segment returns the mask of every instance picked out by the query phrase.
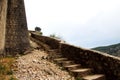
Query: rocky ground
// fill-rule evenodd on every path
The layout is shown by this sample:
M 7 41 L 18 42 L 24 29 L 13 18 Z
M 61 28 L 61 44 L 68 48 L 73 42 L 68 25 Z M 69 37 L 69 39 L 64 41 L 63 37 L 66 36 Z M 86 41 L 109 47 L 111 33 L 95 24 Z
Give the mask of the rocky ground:
M 67 71 L 63 70 L 62 69 L 61 67 L 56 64 L 51 62 L 47 59 L 45 58 L 49 56 L 48 55 L 45 51 L 38 50 L 34 50 L 29 53 L 29 54 L 18 57 L 14 65 L 15 69 L 14 67 L 14 76 L 19 80 L 75 80 L 74 77 L 73 77 L 70 75 L 69 74 Z M 34 46 L 36 45 L 35 43 Z

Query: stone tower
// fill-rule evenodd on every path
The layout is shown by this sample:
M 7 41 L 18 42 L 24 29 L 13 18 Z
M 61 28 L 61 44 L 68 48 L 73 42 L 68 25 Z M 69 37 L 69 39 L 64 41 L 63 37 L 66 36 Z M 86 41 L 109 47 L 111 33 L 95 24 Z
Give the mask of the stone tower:
M 3 22 L 4 20 L 4 24 L 2 24 L 0 24 L 0 31 L 3 27 L 3 25 L 4 25 L 3 34 L 0 35 L 1 36 L 6 36 L 2 38 L 0 37 L 2 40 L 3 38 L 5 39 L 0 41 L 3 41 L 3 47 L 5 47 L 1 50 L 4 50 L 6 54 L 4 55 L 16 55 L 17 53 L 21 53 L 27 50 L 28 48 L 29 50 L 29 40 L 28 33 L 27 24 L 25 10 L 24 4 L 24 0 L 1 0 L 3 1 L 3 5 L 4 5 L 3 9 L 5 9 L 2 13 L 0 12 L 1 13 L 0 16 L 4 13 L 7 13 L 3 15 L 5 16 L 4 17 L 1 21 Z M 7 5 L 4 4 L 8 3 L 7 4 Z
M 6 21 L 7 7 L 7 0 L 0 0 L 0 55 L 3 53 L 5 45 L 5 33 Z

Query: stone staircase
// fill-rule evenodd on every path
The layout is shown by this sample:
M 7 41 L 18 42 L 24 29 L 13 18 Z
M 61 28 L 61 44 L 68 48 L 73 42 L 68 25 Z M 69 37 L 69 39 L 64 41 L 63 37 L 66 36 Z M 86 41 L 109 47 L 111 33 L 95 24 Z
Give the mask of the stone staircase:
M 42 48 L 45 48 L 45 52 L 46 50 L 48 53 L 50 61 L 51 60 L 57 64 L 61 66 L 59 67 L 61 67 L 69 72 L 70 74 L 76 78 L 76 80 L 106 80 L 105 75 L 103 74 L 95 74 L 93 73 L 93 69 L 91 68 L 86 68 L 81 66 L 83 65 L 79 64 L 76 64 L 73 60 L 69 60 L 66 56 L 65 58 L 61 53 L 59 53 L 58 49 L 53 49 L 55 50 L 48 48 L 47 47 L 47 50 L 45 46 L 43 46 L 42 42 L 40 42 L 35 39 L 33 40 L 33 37 L 32 39 L 33 41 L 42 46 Z
M 78 80 L 109 80 L 120 80 L 120 68 L 119 70 L 120 63 L 120 59 L 117 57 L 109 55 L 108 54 L 97 51 L 86 49 L 65 43 L 63 43 L 58 40 L 56 40 L 52 38 L 44 36 L 42 36 L 34 34 L 34 32 L 29 32 L 31 33 L 31 37 L 34 38 L 35 42 L 40 46 L 36 48 L 38 49 L 42 49 L 48 53 L 49 57 L 47 57 L 48 60 L 53 62 L 53 63 L 55 62 L 60 65 L 61 65 L 60 68 L 64 68 L 70 72 L 70 74 L 74 74 L 74 75 L 79 77 L 80 76 L 81 79 L 75 79 Z M 88 70 L 88 73 L 83 76 L 84 71 L 85 72 L 87 72 Z M 78 75 L 80 74 L 80 70 L 82 73 L 82 75 Z M 64 58 L 62 59 L 60 61 L 60 58 Z M 58 53 L 61 52 L 62 54 Z M 77 64 L 76 66 L 76 63 L 79 63 Z M 78 64 L 80 65 L 78 66 L 77 66 Z M 54 60 L 57 59 L 59 60 Z M 82 69 L 83 69 L 85 70 L 81 70 Z M 74 64 L 74 68 L 73 66 Z M 54 53 L 56 54 L 53 54 Z
M 84 68 L 80 65 L 82 64 L 76 64 L 73 60 L 69 60 L 68 58 L 61 56 L 63 55 L 59 53 L 59 55 L 57 52 L 55 55 L 54 53 L 55 57 L 53 59 L 54 62 L 62 67 L 66 70 L 72 75 L 77 79 L 75 80 L 106 80 L 105 75 L 103 74 L 94 74 L 92 69 L 90 68 Z M 53 51 L 51 50 L 50 52 L 54 52 L 54 49 Z

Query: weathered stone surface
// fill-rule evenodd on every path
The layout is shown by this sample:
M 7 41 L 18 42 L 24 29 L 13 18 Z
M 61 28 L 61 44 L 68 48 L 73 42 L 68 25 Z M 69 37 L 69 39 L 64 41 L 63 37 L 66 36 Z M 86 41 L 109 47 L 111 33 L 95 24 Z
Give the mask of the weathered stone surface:
M 93 68 L 95 74 L 96 73 L 101 74 L 105 74 L 107 79 L 108 80 L 120 80 L 120 74 L 119 76 L 120 72 L 120 58 L 112 56 L 108 54 L 95 51 L 85 49 L 73 46 L 74 45 L 65 44 L 61 44 L 61 52 L 64 56 L 69 58 L 70 59 L 74 60 L 74 62 L 82 64 L 82 66 Z
M 69 59 L 70 60 L 74 60 L 75 63 L 82 64 L 82 66 L 86 67 L 93 68 L 94 73 L 99 74 L 104 74 L 106 75 L 106 79 L 109 80 L 120 80 L 120 58 L 104 53 L 102 53 L 97 51 L 89 50 L 78 47 L 71 45 L 63 43 L 57 42 L 57 40 L 52 40 L 52 43 L 50 44 L 47 44 L 51 47 L 56 46 L 56 49 L 60 49 L 59 50 L 63 57 L 65 57 Z M 31 36 L 38 40 L 45 42 L 49 42 L 50 43 L 49 40 L 50 39 L 52 38 L 47 37 L 47 38 L 46 40 L 44 36 L 41 36 L 33 34 L 35 36 Z
M 59 42 L 61 41 L 56 40 L 56 39 L 45 36 L 42 36 L 32 33 L 31 36 L 36 39 L 46 44 L 52 48 L 50 49 L 58 49 L 59 47 Z
M 0 0 L 0 54 L 2 54 L 4 50 L 4 45 L 5 47 L 4 43 L 5 45 L 5 33 L 6 21 L 7 7 L 7 0 Z
M 6 52 L 8 51 L 10 54 L 14 52 L 20 52 L 18 53 L 25 51 L 29 46 L 28 34 L 27 25 L 25 11 L 24 4 L 24 0 L 9 0 L 8 2 L 8 6 L 7 19 L 6 34 L 6 45 L 5 43 Z M 10 29 L 7 29 L 8 28 Z
M 70 75 L 69 74 L 67 71 L 63 70 L 61 70 L 59 66 L 53 63 L 46 59 L 42 59 L 42 57 L 47 57 L 48 55 L 46 52 L 38 50 L 35 50 L 33 51 L 29 54 L 22 56 L 17 59 L 15 64 L 14 65 L 16 68 L 16 70 L 14 70 L 14 76 L 19 80 L 75 80 L 74 77 L 73 77 Z
M 5 50 L 6 54 L 4 55 L 16 55 L 17 53 L 21 53 L 28 49 L 29 47 L 29 40 L 28 35 L 27 24 L 26 17 L 25 13 L 24 0 L 0 0 L 0 39 L 1 37 L 0 42 L 0 49 L 1 51 Z

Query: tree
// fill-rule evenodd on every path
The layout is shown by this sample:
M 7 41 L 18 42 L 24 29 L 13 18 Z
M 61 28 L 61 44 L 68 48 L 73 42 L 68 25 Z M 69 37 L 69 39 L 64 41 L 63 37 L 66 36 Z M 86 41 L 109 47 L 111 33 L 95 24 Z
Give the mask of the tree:
M 61 38 L 63 37 L 59 36 L 55 35 L 57 34 L 50 34 L 50 37 L 61 41 L 62 43 L 66 43 L 66 41 Z
M 41 28 L 39 27 L 35 27 L 35 31 L 41 32 Z
M 60 36 L 56 36 L 56 34 L 50 34 L 50 37 L 56 39 L 61 39 L 61 37 Z
M 35 30 L 37 34 L 42 35 L 41 28 L 39 27 L 35 27 Z

